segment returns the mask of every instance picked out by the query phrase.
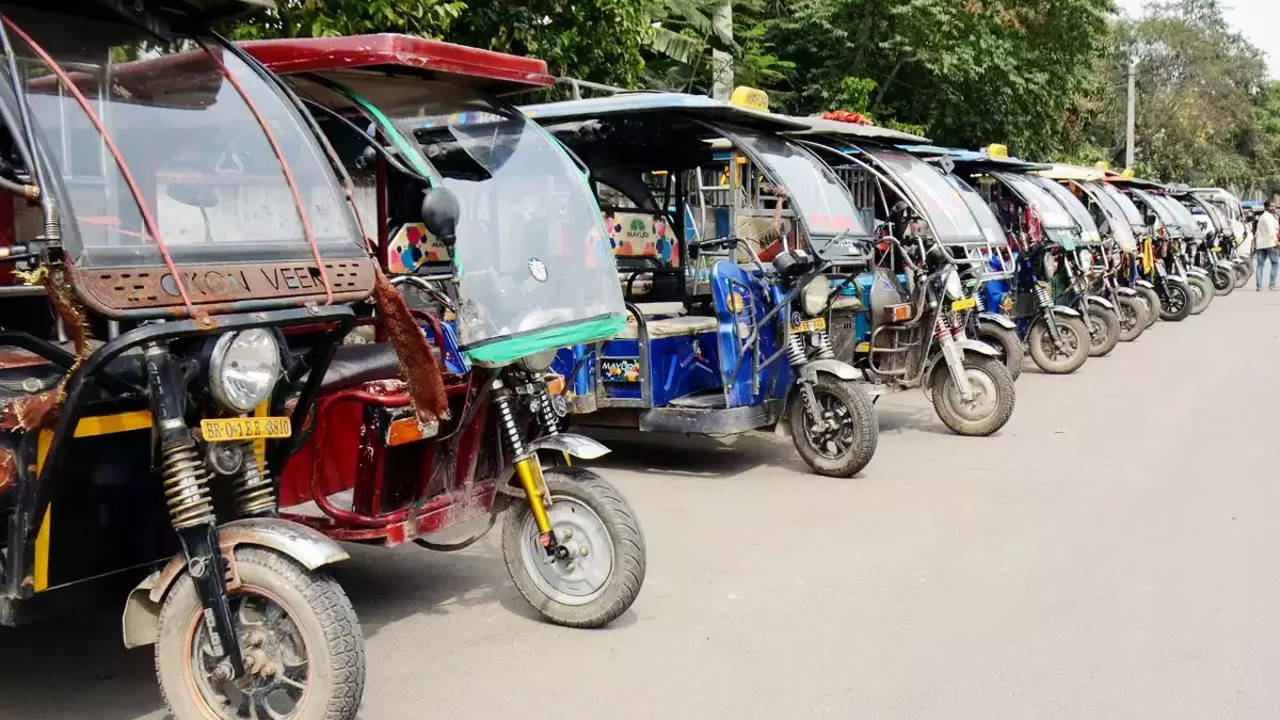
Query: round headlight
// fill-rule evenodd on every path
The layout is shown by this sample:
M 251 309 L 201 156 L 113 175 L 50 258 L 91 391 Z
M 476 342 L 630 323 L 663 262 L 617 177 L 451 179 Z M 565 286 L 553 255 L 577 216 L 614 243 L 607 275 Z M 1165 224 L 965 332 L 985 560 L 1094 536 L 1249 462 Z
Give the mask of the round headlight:
M 1093 253 L 1087 249 L 1080 252 L 1080 266 L 1082 270 L 1086 272 L 1090 270 L 1093 265 Z
M 223 334 L 215 343 L 210 362 L 210 388 L 215 400 L 229 410 L 244 413 L 250 412 L 268 398 L 281 374 L 280 350 L 274 335 L 266 329 L 257 328 L 249 330 Z
M 531 373 L 537 374 L 542 373 L 547 370 L 555 359 L 558 349 L 550 349 L 524 356 L 517 361 L 520 366 Z
M 805 313 L 811 316 L 816 316 L 822 312 L 826 306 L 830 295 L 829 281 L 825 275 L 819 275 L 810 281 L 803 289 L 801 293 L 801 306 Z
M 945 290 L 948 297 L 953 300 L 958 300 L 964 298 L 964 291 L 963 284 L 957 272 L 953 266 L 950 270 L 945 279 Z

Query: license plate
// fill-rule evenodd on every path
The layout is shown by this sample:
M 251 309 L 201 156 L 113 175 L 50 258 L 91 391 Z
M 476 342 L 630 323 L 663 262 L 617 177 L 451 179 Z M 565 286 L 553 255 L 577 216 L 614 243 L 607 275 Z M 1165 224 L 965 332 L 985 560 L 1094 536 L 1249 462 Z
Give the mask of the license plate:
M 251 440 L 273 438 L 288 438 L 291 434 L 291 423 L 289 417 L 250 417 L 246 418 L 206 419 L 201 420 L 201 432 L 206 442 L 219 442 Z
M 959 311 L 969 309 L 976 306 L 976 297 L 969 297 L 954 301 L 951 306 L 952 311 Z
M 791 326 L 791 332 L 797 334 L 811 332 L 818 332 L 826 330 L 826 322 L 825 318 L 814 318 L 807 320 L 803 320 L 798 323 Z

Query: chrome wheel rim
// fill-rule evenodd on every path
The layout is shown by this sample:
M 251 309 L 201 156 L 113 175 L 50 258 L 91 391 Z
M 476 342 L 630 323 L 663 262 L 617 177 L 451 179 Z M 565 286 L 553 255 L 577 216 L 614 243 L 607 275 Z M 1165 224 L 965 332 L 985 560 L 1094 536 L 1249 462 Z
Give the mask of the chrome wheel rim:
M 549 598 L 563 605 L 580 606 L 592 602 L 603 593 L 613 572 L 614 554 L 612 539 L 605 523 L 595 511 L 578 499 L 567 496 L 553 496 L 552 502 L 546 509 L 555 537 L 568 552 L 564 558 L 551 558 L 540 543 L 540 533 L 531 513 L 527 514 L 522 532 L 521 554 L 527 573 L 539 591 Z
M 944 398 L 947 405 L 955 414 L 967 421 L 980 421 L 989 417 L 998 409 L 999 401 L 995 380 L 986 372 L 976 367 L 965 367 L 965 374 L 969 381 L 972 391 L 972 399 L 967 401 L 962 397 L 958 386 L 954 379 L 949 376 L 945 388 Z
M 1045 355 L 1052 360 L 1067 360 L 1073 357 L 1080 347 L 1080 340 L 1075 330 L 1065 323 L 1061 323 L 1057 326 L 1061 342 L 1055 342 L 1048 328 L 1040 335 L 1040 342 Z
M 305 705 L 309 673 L 309 654 L 301 631 L 278 601 L 264 593 L 244 591 L 228 597 L 247 673 L 242 677 L 232 681 L 229 661 L 215 656 L 210 639 L 210 632 L 202 613 L 197 613 L 192 621 L 189 662 L 196 690 L 204 705 L 219 718 L 257 720 L 282 720 L 295 717 Z

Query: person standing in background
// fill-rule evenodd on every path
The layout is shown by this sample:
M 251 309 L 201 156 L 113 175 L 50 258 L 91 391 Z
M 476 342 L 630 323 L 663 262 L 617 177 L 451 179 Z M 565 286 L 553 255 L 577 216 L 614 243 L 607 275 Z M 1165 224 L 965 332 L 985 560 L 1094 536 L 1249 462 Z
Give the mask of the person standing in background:
M 1259 216 L 1254 234 L 1253 247 L 1256 258 L 1256 285 L 1258 292 L 1262 291 L 1264 268 L 1270 263 L 1268 290 L 1276 290 L 1277 278 L 1280 273 L 1280 242 L 1280 220 L 1277 216 L 1273 200 L 1266 200 L 1263 213 Z

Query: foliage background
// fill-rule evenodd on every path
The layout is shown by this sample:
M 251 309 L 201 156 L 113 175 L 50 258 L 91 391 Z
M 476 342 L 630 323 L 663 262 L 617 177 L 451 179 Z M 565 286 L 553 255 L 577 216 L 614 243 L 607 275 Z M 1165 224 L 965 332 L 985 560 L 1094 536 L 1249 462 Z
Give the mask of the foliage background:
M 1000 141 L 1025 158 L 1123 164 L 1126 76 L 1132 62 L 1138 89 L 1136 172 L 1156 179 L 1225 186 L 1255 198 L 1280 190 L 1280 83 L 1268 78 L 1262 53 L 1224 22 L 1219 0 L 1151 1 L 1143 18 L 1129 22 L 1116 17 L 1111 0 L 734 0 L 732 34 L 712 20 L 723 0 L 282 0 L 276 12 L 253 16 L 231 29 L 236 38 L 406 32 L 546 59 L 553 74 L 621 86 L 708 92 L 712 81 L 711 52 L 717 50 L 732 54 L 736 82 L 767 89 L 776 109 L 804 115 L 838 108 L 868 113 L 884 124 L 923 131 L 939 143 L 974 147 Z

